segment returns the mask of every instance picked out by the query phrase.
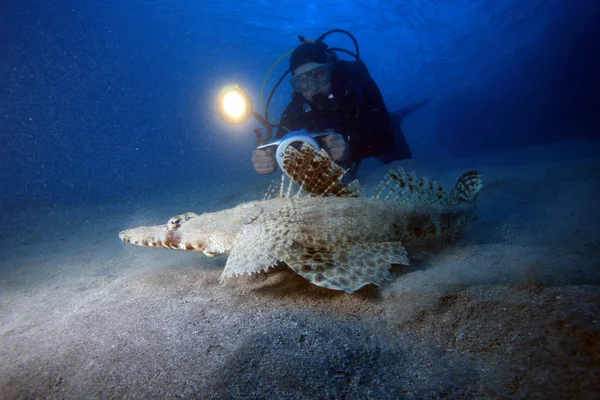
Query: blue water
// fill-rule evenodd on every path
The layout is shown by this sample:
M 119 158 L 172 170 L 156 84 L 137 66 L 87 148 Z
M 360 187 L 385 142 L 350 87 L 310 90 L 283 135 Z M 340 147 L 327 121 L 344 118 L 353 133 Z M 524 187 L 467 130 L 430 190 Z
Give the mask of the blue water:
M 181 182 L 232 183 L 255 175 L 250 160 L 255 122 L 239 127 L 226 126 L 216 115 L 215 99 L 220 88 L 227 83 L 242 83 L 259 105 L 260 84 L 271 65 L 281 55 L 298 45 L 297 34 L 314 37 L 331 28 L 347 29 L 355 35 L 361 46 L 361 55 L 381 89 L 390 111 L 428 98 L 429 104 L 406 120 L 405 133 L 418 160 L 434 160 L 495 153 L 523 146 L 586 136 L 598 136 L 600 132 L 600 23 L 600 2 L 592 0 L 356 1 L 279 1 L 58 1 L 4 0 L 0 17 L 0 204 L 4 210 L 29 204 L 81 204 L 117 201 Z M 275 95 L 271 113 L 278 117 L 289 98 L 292 89 L 285 83 Z M 350 48 L 351 42 L 341 35 L 332 37 L 328 44 Z M 286 62 L 279 65 L 268 83 L 268 91 L 285 68 Z

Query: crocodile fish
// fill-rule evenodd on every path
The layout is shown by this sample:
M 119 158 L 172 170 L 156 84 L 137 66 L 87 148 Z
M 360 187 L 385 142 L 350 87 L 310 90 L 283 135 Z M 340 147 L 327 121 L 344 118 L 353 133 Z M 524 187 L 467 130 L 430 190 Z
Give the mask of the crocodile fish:
M 469 171 L 460 175 L 452 191 L 448 192 L 439 184 L 407 173 L 402 169 L 390 170 L 371 197 L 360 196 L 360 186 L 357 181 L 347 184 L 342 183 L 344 170 L 331 160 L 323 150 L 318 152 L 305 144 L 298 150 L 290 146 L 286 151 L 283 164 L 284 172 L 278 195 L 266 196 L 263 200 L 241 204 L 233 208 L 200 215 L 190 212 L 172 217 L 165 225 L 137 227 L 119 233 L 121 241 L 135 245 L 197 252 L 201 252 L 210 257 L 220 254 L 229 254 L 220 281 L 224 282 L 227 278 L 264 271 L 282 262 L 313 284 L 330 289 L 351 293 L 368 284 L 379 285 L 390 276 L 389 271 L 392 265 L 409 265 L 406 247 L 455 237 L 467 223 L 476 218 L 475 201 L 482 186 L 482 176 L 476 171 Z

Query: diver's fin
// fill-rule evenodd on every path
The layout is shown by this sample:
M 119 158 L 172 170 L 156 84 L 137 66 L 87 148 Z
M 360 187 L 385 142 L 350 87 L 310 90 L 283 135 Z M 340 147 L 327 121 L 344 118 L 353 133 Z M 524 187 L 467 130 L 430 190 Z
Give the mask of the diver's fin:
M 389 171 L 380 183 L 372 197 L 376 199 L 399 201 L 417 204 L 448 204 L 450 199 L 444 187 L 440 184 L 436 182 L 430 182 L 424 177 L 418 179 L 412 171 L 409 175 L 401 167 L 397 169 Z
M 409 107 L 403 108 L 390 113 L 390 116 L 395 117 L 399 119 L 400 123 L 410 114 L 416 111 L 426 105 L 430 101 L 427 99 L 419 102 Z
M 455 187 L 451 193 L 451 198 L 453 203 L 457 204 L 465 202 L 472 202 L 476 200 L 479 193 L 483 186 L 483 179 L 481 174 L 478 171 L 472 170 L 462 173 L 458 178 Z
M 323 149 L 317 153 L 310 145 L 303 144 L 299 151 L 291 146 L 286 149 L 283 162 L 283 168 L 292 180 L 303 190 L 314 196 L 358 196 L 360 191 L 360 186 L 356 180 L 349 184 L 340 183 L 345 172 L 344 169 L 334 162 Z
M 348 245 L 342 245 L 323 247 L 318 248 L 310 245 L 294 246 L 294 251 L 286 255 L 283 259 L 290 268 L 313 284 L 335 290 L 342 290 L 350 294 L 368 284 L 374 284 L 379 285 L 389 277 L 389 269 L 392 264 L 409 265 L 405 249 L 400 242 L 374 242 Z

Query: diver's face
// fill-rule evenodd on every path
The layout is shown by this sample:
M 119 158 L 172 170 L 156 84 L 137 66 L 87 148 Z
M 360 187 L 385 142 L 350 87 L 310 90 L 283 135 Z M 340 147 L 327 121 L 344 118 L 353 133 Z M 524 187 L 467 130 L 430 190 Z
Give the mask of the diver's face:
M 314 62 L 310 62 L 299 66 L 295 69 L 292 80 L 292 84 L 295 90 L 301 93 L 307 101 L 312 102 L 314 96 L 319 93 L 330 94 L 331 86 L 330 80 L 331 76 L 331 70 L 327 64 L 319 64 Z

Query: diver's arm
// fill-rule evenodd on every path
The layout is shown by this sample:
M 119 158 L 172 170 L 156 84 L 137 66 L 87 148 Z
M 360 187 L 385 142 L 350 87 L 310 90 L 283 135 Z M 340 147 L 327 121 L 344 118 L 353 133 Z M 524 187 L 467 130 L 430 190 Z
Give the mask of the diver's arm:
M 287 132 L 298 130 L 303 128 L 304 122 L 301 118 L 298 117 L 298 113 L 294 104 L 292 100 L 288 105 L 284 111 L 280 120 L 279 127 L 275 135 L 274 139 L 278 139 L 285 135 Z
M 356 128 L 357 135 L 353 135 L 350 140 L 352 159 L 360 159 L 379 155 L 393 148 L 394 140 L 394 135 L 388 111 L 380 91 L 377 85 L 373 79 L 369 77 L 366 81 L 362 88 L 360 111 Z

